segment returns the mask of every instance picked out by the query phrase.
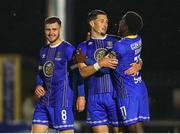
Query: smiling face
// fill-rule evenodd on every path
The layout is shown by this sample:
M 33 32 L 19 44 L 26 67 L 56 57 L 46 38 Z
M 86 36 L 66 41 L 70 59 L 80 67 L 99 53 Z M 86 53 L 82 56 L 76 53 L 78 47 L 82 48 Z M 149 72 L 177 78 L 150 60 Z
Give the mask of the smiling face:
M 46 38 L 49 42 L 51 44 L 57 44 L 58 43 L 60 39 L 59 40 L 60 35 L 60 31 L 61 29 L 60 25 L 56 22 L 54 23 L 46 24 L 45 27 L 45 34 Z
M 108 19 L 106 15 L 97 15 L 96 19 L 90 21 L 91 30 L 97 34 L 105 36 L 104 35 L 106 34 L 108 25 Z

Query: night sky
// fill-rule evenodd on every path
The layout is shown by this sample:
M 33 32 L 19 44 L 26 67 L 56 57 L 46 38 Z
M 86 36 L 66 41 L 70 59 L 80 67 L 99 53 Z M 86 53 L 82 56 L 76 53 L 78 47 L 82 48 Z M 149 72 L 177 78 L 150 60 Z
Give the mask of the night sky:
M 45 0 L 6 0 L 1 3 L 0 8 L 0 15 L 1 19 L 0 24 L 1 27 L 0 38 L 1 43 L 0 48 L 0 52 L 3 53 L 17 53 L 24 56 L 36 56 L 39 51 L 38 49 L 42 46 L 44 41 L 43 34 L 43 26 L 42 24 L 44 20 L 46 13 L 46 5 Z

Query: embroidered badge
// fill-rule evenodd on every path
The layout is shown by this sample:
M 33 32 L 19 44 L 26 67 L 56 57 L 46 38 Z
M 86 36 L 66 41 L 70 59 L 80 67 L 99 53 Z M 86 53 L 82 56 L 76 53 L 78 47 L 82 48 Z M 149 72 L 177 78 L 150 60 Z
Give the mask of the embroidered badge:
M 46 62 L 43 66 L 43 72 L 46 77 L 52 77 L 54 68 L 54 63 L 51 61 L 46 61 Z

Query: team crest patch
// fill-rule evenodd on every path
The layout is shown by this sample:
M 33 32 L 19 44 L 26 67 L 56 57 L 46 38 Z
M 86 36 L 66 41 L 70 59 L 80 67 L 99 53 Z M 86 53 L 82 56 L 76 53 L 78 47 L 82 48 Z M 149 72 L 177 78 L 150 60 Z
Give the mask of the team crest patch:
M 55 60 L 61 60 L 61 54 L 62 53 L 58 52 L 56 54 Z
M 59 52 L 56 53 L 56 58 L 60 58 L 61 57 L 61 53 Z
M 107 45 L 108 47 L 112 47 L 113 42 L 111 41 L 107 41 Z
M 103 48 L 101 48 L 97 49 L 94 53 L 94 57 L 96 61 L 98 61 L 102 59 L 106 54 L 107 53 L 107 49 Z
M 51 61 L 46 61 L 46 62 L 43 66 L 43 72 L 46 77 L 52 77 L 54 68 L 54 63 Z

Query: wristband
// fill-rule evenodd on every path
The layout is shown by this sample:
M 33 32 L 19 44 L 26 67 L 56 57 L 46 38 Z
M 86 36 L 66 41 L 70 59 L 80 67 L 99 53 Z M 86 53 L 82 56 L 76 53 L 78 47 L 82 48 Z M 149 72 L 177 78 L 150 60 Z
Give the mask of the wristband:
M 101 68 L 98 63 L 97 61 L 93 66 L 96 71 L 97 71 Z

